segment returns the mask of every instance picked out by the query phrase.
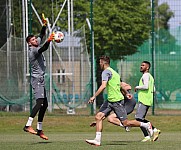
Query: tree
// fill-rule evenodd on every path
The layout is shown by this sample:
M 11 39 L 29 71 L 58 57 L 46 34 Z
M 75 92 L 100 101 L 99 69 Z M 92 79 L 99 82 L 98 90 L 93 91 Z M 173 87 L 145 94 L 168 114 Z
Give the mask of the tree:
M 176 44 L 176 40 L 174 36 L 171 34 L 170 33 L 169 29 L 169 25 L 168 23 L 171 18 L 174 17 L 174 14 L 170 9 L 169 5 L 165 2 L 158 5 L 158 0 L 156 0 L 155 3 L 155 35 L 155 39 L 156 53 L 163 54 L 169 54 L 174 49 L 178 49 Z M 170 46 L 168 45 L 172 45 L 172 47 L 170 50 Z
M 112 59 L 116 60 L 117 59 L 122 59 L 124 55 L 129 55 L 133 54 L 137 51 L 137 47 L 141 45 L 149 36 L 150 26 L 150 11 L 149 7 L 150 5 L 150 1 L 148 0 L 138 0 L 132 1 L 118 0 L 120 1 L 114 0 L 110 0 L 104 1 L 98 0 L 94 2 L 94 21 L 95 43 L 95 55 L 98 56 L 105 54 L 109 55 Z
M 168 6 L 167 2 L 161 3 L 159 6 L 158 1 L 160 0 L 156 0 L 155 3 L 155 13 L 156 11 L 155 16 L 155 28 L 158 29 L 163 28 L 167 30 L 168 28 L 169 30 L 169 26 L 168 22 L 173 16 L 174 18 L 174 14 L 170 9 L 169 4 Z

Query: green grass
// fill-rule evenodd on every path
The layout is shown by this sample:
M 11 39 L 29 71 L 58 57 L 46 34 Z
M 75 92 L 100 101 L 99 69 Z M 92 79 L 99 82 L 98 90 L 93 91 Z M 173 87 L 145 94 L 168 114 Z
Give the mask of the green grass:
M 157 142 L 153 142 L 141 143 L 140 140 L 144 137 L 139 129 L 140 128 L 132 128 L 130 132 L 126 132 L 121 128 L 108 123 L 105 119 L 104 126 L 102 136 L 102 146 L 98 147 L 92 146 L 86 143 L 84 139 L 93 139 L 95 136 L 95 128 L 90 128 L 89 123 L 95 118 L 92 116 L 70 116 L 55 114 L 46 114 L 44 121 L 43 128 L 46 134 L 50 139 L 47 141 L 40 139 L 37 135 L 32 135 L 23 131 L 22 129 L 28 118 L 28 113 L 10 113 L 0 112 L 0 150 L 57 150 L 92 150 L 93 148 L 103 150 L 119 150 L 123 149 L 136 150 L 157 150 L 161 149 L 168 150 L 180 150 L 181 128 L 180 121 L 181 123 L 181 116 L 148 116 L 148 118 L 157 128 L 161 129 L 162 132 Z M 34 129 L 36 127 L 36 117 L 33 124 Z M 134 118 L 133 114 L 130 118 Z

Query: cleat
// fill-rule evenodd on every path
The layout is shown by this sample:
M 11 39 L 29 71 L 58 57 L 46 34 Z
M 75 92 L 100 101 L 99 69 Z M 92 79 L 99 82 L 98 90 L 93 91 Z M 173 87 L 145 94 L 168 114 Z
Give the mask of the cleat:
M 37 135 L 41 137 L 39 138 L 45 139 L 43 140 L 48 140 L 48 137 L 44 135 L 43 131 L 41 130 L 37 130 Z
M 87 143 L 91 145 L 100 146 L 100 142 L 99 142 L 96 140 L 86 140 Z
M 148 126 L 147 130 L 151 138 L 153 135 L 153 131 L 152 126 L 150 122 L 148 122 Z
M 150 143 L 151 139 L 149 136 L 147 136 L 140 142 L 148 142 L 149 141 Z
M 30 126 L 26 126 L 22 129 L 26 132 L 28 132 L 32 134 L 37 134 L 37 132 Z
M 153 136 L 153 141 L 157 141 L 157 140 L 159 136 L 160 133 L 161 135 L 161 131 L 159 129 L 156 131 L 154 131 Z
M 125 131 L 128 132 L 130 132 L 131 127 L 127 127 L 129 126 L 125 127 Z

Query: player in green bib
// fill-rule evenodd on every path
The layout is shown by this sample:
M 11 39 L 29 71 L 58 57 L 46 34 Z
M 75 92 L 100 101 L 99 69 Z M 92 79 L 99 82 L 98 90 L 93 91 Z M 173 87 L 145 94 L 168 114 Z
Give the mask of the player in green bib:
M 136 105 L 136 101 L 134 97 L 133 97 L 130 99 L 128 99 L 125 95 L 125 93 L 121 93 L 124 95 L 124 100 L 121 101 L 121 104 L 124 106 L 128 116 L 130 114 L 133 112 Z M 125 131 L 129 132 L 130 131 L 130 127 L 124 127 L 120 121 L 117 117 L 115 113 L 111 113 L 108 117 L 107 115 L 107 121 L 115 125 L 125 129 Z M 124 89 L 128 91 L 130 94 L 131 92 L 131 86 L 128 84 L 122 81 L 121 80 L 120 87 L 124 87 Z M 96 121 L 94 121 L 90 123 L 90 127 L 92 127 L 96 126 Z M 120 92 L 122 92 L 121 90 Z
M 123 126 L 134 127 L 144 127 L 149 133 L 152 137 L 153 132 L 152 130 L 152 126 L 150 122 L 146 123 L 135 120 L 128 120 L 127 117 L 127 113 L 125 109 L 125 108 L 121 102 L 124 100 L 124 96 L 123 95 L 120 91 L 120 75 L 110 67 L 110 58 L 107 56 L 101 56 L 99 60 L 100 68 L 103 70 L 102 75 L 102 83 L 98 90 L 95 93 L 89 100 L 88 103 L 93 103 L 97 95 L 98 96 L 105 88 L 107 89 L 108 99 L 108 100 L 103 103 L 99 111 L 96 115 L 95 117 L 96 123 L 96 136 L 94 140 L 86 140 L 86 142 L 92 145 L 100 146 L 101 144 L 101 137 L 103 125 L 102 123 L 105 117 L 107 117 L 113 110 L 117 117 L 123 125 Z M 125 93 L 126 97 L 131 98 L 132 96 L 129 92 L 122 87 L 121 91 L 122 90 Z
M 150 66 L 150 62 L 146 61 L 143 61 L 141 64 L 140 70 L 143 74 L 139 82 L 139 86 L 137 86 L 135 87 L 135 91 L 138 91 L 138 106 L 137 111 L 135 117 L 136 120 L 144 122 L 149 122 L 149 121 L 145 119 L 147 113 L 150 106 L 152 106 L 153 102 L 154 90 L 154 80 L 152 76 L 149 72 Z M 144 135 L 144 140 L 143 138 L 142 142 L 152 141 L 150 136 L 145 128 L 141 127 L 140 127 Z M 161 132 L 161 131 L 157 129 L 152 125 L 153 131 L 153 141 L 155 141 L 157 140 L 159 135 Z

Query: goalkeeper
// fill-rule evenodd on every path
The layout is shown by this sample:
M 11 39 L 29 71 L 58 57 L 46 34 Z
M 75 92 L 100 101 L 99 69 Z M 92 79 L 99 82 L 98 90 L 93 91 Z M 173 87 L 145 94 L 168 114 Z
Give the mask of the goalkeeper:
M 42 13 L 42 17 L 43 25 L 41 31 L 38 37 L 36 37 L 33 35 L 28 35 L 28 38 L 27 36 L 26 41 L 29 47 L 28 53 L 29 61 L 31 68 L 31 83 L 34 93 L 35 99 L 36 97 L 36 102 L 35 106 L 34 106 L 26 124 L 23 129 L 26 132 L 40 136 L 40 138 L 47 140 L 48 140 L 48 137 L 44 135 L 44 134 L 42 130 L 42 124 L 45 113 L 48 106 L 48 103 L 46 95 L 45 84 L 44 78 L 46 66 L 45 58 L 44 57 L 43 52 L 47 50 L 51 41 L 54 40 L 54 33 L 51 34 L 43 46 L 41 48 L 40 44 L 45 34 L 47 25 L 47 21 Z M 37 130 L 35 131 L 32 127 L 33 120 L 37 113 L 38 113 L 38 119 L 37 126 Z

